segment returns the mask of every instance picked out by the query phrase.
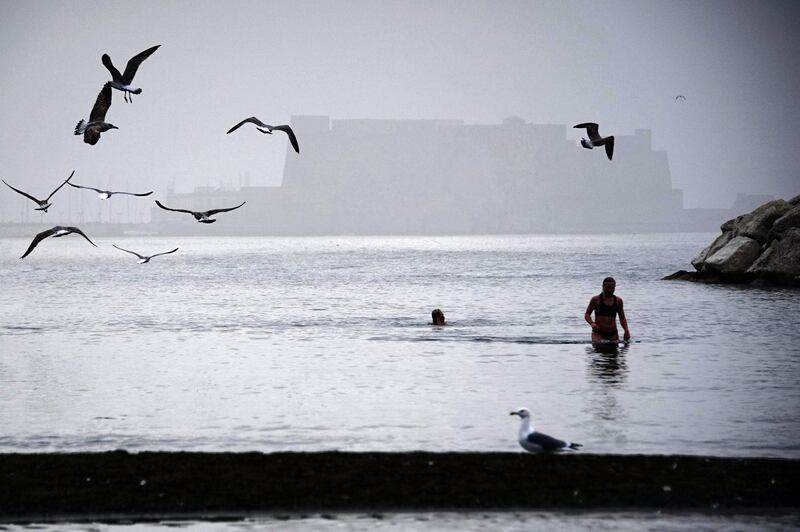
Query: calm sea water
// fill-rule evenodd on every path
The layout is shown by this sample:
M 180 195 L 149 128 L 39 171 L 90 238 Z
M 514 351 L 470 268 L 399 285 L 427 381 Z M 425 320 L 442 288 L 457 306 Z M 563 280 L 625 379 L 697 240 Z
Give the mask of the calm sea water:
M 244 238 L 141 237 L 97 238 L 98 249 L 76 236 L 46 240 L 26 260 L 19 260 L 28 239 L 0 239 L 0 452 L 131 450 L 278 451 L 344 450 L 515 451 L 518 421 L 507 413 L 521 405 L 530 408 L 537 430 L 583 443 L 586 452 L 800 457 L 800 290 L 754 289 L 658 280 L 682 267 L 715 236 L 707 234 L 597 236 Z M 635 342 L 617 354 L 596 353 L 582 314 L 606 274 L 617 277 L 617 294 L 623 297 Z M 180 247 L 179 252 L 139 266 L 134 258 L 111 247 L 111 243 L 148 254 Z M 442 329 L 429 325 L 431 308 L 442 307 L 450 324 Z
M 606 513 L 602 512 L 563 513 L 555 512 L 483 512 L 443 513 L 400 513 L 288 516 L 257 518 L 235 521 L 166 521 L 155 523 L 100 524 L 96 523 L 66 524 L 5 525 L 0 530 L 23 531 L 32 529 L 65 532 L 92 532 L 121 531 L 128 532 L 184 530 L 188 532 L 241 531 L 374 531 L 379 532 L 404 530 L 421 531 L 457 530 L 466 532 L 489 530 L 567 532 L 577 530 L 629 532 L 655 531 L 688 532 L 739 532 L 743 530 L 774 531 L 796 530 L 800 525 L 800 518 L 796 515 L 714 515 L 691 513 L 629 512 Z

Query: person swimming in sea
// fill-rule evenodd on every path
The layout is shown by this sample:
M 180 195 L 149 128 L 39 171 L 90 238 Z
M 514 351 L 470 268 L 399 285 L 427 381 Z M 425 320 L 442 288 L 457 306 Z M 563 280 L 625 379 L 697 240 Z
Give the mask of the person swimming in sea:
M 616 283 L 612 277 L 606 277 L 603 281 L 601 294 L 592 297 L 584 315 L 586 321 L 592 328 L 592 343 L 619 342 L 619 336 L 616 319 L 618 313 L 624 333 L 623 339 L 627 343 L 631 337 L 624 311 L 622 298 L 614 294 Z M 593 320 L 591 315 L 593 311 L 595 316 Z
M 432 324 L 438 326 L 444 326 L 446 323 L 444 313 L 438 308 L 433 310 L 431 314 L 432 318 Z

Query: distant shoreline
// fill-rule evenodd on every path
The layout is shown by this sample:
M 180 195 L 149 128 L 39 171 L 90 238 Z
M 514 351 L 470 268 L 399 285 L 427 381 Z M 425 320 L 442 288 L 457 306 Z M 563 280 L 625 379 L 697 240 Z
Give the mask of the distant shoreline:
M 321 512 L 372 512 L 501 510 L 686 510 L 705 512 L 770 512 L 800 508 L 800 460 L 789 459 L 651 455 L 600 455 L 582 454 L 542 456 L 519 453 L 352 453 L 330 452 L 308 453 L 274 453 L 114 452 L 98 453 L 0 454 L 0 523 L 85 520 L 116 521 L 166 519 L 172 517 L 207 519 L 234 518 L 252 515 Z

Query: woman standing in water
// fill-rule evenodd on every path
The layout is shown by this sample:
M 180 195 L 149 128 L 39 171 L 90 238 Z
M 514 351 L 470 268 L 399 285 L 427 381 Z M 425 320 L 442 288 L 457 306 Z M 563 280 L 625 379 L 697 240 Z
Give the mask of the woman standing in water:
M 624 311 L 622 298 L 614 295 L 616 281 L 612 277 L 608 277 L 603 280 L 601 294 L 591 298 L 585 313 L 585 320 L 592 328 L 592 343 L 619 342 L 619 336 L 616 321 L 617 314 L 619 314 L 620 322 L 624 331 L 623 341 L 628 342 L 631 336 Z M 595 313 L 595 317 L 592 321 L 591 312 Z

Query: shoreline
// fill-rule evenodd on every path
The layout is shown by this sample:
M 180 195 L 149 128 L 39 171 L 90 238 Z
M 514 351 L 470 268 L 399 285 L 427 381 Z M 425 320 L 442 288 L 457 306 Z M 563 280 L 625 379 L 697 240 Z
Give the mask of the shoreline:
M 148 521 L 174 518 L 211 520 L 327 513 L 365 513 L 431 511 L 623 511 L 658 510 L 721 513 L 771 513 L 800 508 L 800 460 L 767 458 L 728 458 L 682 455 L 534 455 L 519 453 L 354 453 L 332 452 L 304 453 L 257 453 L 141 452 L 116 451 L 101 453 L 0 454 L 0 523 L 87 521 Z

